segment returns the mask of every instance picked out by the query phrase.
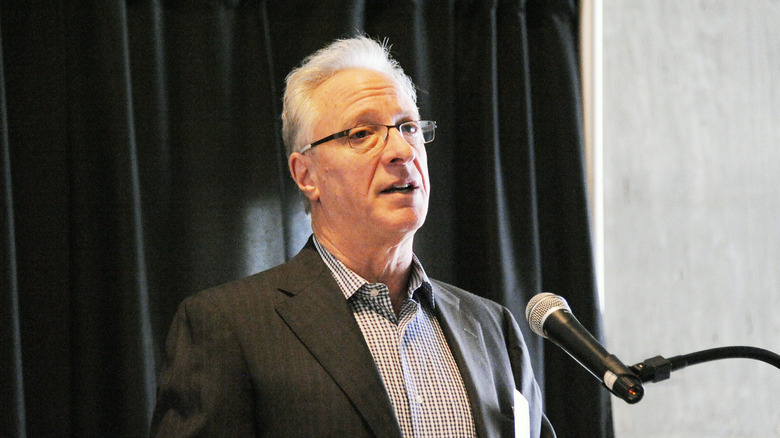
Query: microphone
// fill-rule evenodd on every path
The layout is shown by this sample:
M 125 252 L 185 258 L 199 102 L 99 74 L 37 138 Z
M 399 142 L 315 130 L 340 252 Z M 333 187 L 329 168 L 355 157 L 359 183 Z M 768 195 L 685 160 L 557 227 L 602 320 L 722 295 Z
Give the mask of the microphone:
M 529 302 L 526 309 L 526 317 L 532 331 L 543 337 L 551 340 L 565 351 L 598 379 L 615 395 L 630 404 L 637 403 L 645 394 L 640 380 L 634 373 L 615 356 L 609 353 L 581 324 L 573 315 L 569 306 L 565 299 L 560 296 L 545 292 L 534 296 Z

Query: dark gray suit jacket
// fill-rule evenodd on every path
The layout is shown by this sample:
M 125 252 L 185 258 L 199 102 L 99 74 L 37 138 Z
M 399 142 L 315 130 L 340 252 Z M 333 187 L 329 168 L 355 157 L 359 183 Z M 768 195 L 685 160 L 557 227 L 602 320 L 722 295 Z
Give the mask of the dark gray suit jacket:
M 167 338 L 165 363 L 159 380 L 158 399 L 152 422 L 152 437 L 220 436 L 326 437 L 401 437 L 400 428 L 378 370 L 344 296 L 311 242 L 291 261 L 267 271 L 188 297 L 179 307 Z M 469 397 L 477 432 L 480 437 L 513 436 L 513 392 L 516 387 L 530 403 L 532 436 L 555 436 L 542 411 L 540 394 L 532 372 L 526 348 L 514 318 L 504 307 L 454 287 L 434 280 L 436 314 L 460 370 Z

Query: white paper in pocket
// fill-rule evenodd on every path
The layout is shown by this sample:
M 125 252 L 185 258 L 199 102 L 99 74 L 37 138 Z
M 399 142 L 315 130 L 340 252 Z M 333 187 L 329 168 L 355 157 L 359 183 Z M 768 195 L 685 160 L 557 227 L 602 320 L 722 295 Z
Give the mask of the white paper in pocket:
M 519 391 L 515 389 L 514 394 L 514 403 L 513 408 L 514 414 L 515 438 L 519 437 L 526 438 L 530 437 L 529 403 Z

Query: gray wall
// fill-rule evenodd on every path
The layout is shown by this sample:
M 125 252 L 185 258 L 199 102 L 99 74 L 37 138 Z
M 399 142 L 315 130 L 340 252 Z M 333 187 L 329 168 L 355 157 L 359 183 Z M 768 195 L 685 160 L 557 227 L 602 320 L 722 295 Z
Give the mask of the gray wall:
M 605 325 L 608 348 L 630 365 L 659 354 L 668 357 L 719 346 L 752 345 L 780 353 L 780 0 L 603 0 L 604 207 Z M 761 362 L 739 359 L 702 364 L 673 373 L 669 381 L 645 384 L 645 399 L 633 407 L 613 398 L 617 438 L 665 437 L 780 437 L 780 370 Z

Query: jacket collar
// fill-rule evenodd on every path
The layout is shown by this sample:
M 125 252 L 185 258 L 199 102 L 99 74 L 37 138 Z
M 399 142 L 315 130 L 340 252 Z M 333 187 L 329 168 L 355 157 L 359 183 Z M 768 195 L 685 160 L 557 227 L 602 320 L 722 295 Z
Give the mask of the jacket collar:
M 437 301 L 437 316 L 454 358 L 457 364 L 468 395 L 477 436 L 502 436 L 501 424 L 489 420 L 496 418 L 496 413 L 491 411 L 496 410 L 499 405 L 498 395 L 496 391 L 496 384 L 493 380 L 493 373 L 487 371 L 492 366 L 487 362 L 488 355 L 483 337 L 482 324 L 466 309 L 461 308 L 460 299 L 447 289 L 436 282 L 432 282 Z
M 401 437 L 401 431 L 390 400 L 362 333 L 342 292 L 315 248 L 311 237 L 300 253 L 280 268 L 280 290 L 291 298 L 276 305 L 276 311 L 353 402 L 377 437 Z M 436 314 L 450 349 L 457 363 L 468 394 L 478 436 L 500 436 L 499 425 L 487 420 L 495 416 L 488 411 L 499 405 L 492 373 L 481 372 L 489 367 L 481 323 L 465 309 L 461 309 L 459 298 L 436 282 L 431 282 L 436 300 Z
M 314 247 L 311 239 L 298 255 L 280 268 L 280 291 L 290 297 L 276 305 L 276 311 L 285 322 L 351 400 L 373 432 L 378 437 L 401 437 L 401 432 L 392 405 L 376 366 L 346 299 Z

